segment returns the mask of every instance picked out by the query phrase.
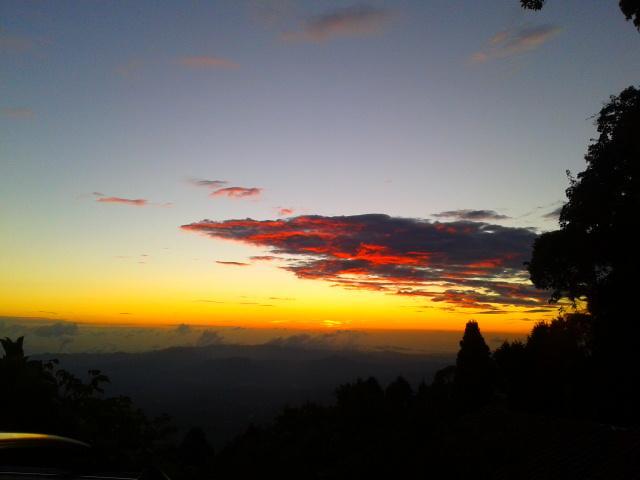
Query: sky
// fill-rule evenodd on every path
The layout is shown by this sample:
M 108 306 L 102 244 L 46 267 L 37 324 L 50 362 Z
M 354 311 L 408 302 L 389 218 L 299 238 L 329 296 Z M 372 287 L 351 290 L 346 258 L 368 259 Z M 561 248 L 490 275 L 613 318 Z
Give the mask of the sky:
M 608 98 L 640 78 L 638 33 L 611 2 L 581 0 L 549 2 L 542 12 L 522 11 L 518 1 L 242 1 L 232 2 L 3 1 L 0 10 L 0 317 L 10 322 L 43 322 L 47 325 L 118 326 L 177 328 L 181 325 L 255 331 L 300 330 L 458 331 L 473 318 L 487 331 L 525 333 L 535 321 L 552 318 L 557 310 L 529 281 L 524 267 L 537 233 L 554 229 L 568 182 L 565 171 L 581 172 L 585 149 L 595 135 L 593 117 Z

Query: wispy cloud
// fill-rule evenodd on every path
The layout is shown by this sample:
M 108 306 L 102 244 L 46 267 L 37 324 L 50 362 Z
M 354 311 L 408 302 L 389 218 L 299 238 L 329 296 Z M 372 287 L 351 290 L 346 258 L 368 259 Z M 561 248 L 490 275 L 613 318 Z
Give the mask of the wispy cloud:
M 249 188 L 236 186 L 226 187 L 229 183 L 228 181 L 215 179 L 215 180 L 193 178 L 188 180 L 190 184 L 197 186 L 214 190 L 208 195 L 212 197 L 220 197 L 224 196 L 230 198 L 239 198 L 256 197 L 260 195 L 263 189 L 261 188 L 253 187 Z
M 250 264 L 242 262 L 230 261 L 216 261 L 217 264 L 232 266 L 237 266 L 242 267 L 249 266 Z
M 278 216 L 282 216 L 280 217 L 286 216 L 290 216 L 294 214 L 295 212 L 296 211 L 292 208 L 281 207 L 277 207 L 278 212 Z
M 68 322 L 57 322 L 57 323 L 35 327 L 32 330 L 34 334 L 43 337 L 52 337 L 71 336 L 75 336 L 78 332 L 78 328 L 77 324 Z
M 196 186 L 208 188 L 213 189 L 218 189 L 223 187 L 229 183 L 228 181 L 224 180 L 217 180 L 197 179 L 193 178 L 189 179 L 189 183 Z
M 474 221 L 491 220 L 501 220 L 511 218 L 507 216 L 500 214 L 493 210 L 482 210 L 461 209 L 457 210 L 446 211 L 434 214 L 434 217 L 441 218 L 452 218 L 460 220 L 470 220 Z
M 267 342 L 266 345 L 294 348 L 307 349 L 353 349 L 358 347 L 360 342 L 367 334 L 361 331 L 345 330 L 336 330 L 332 332 L 319 334 L 301 333 L 283 337 L 277 337 Z M 342 324 L 339 322 L 333 322 L 329 320 L 325 321 L 328 327 L 333 323 Z
M 240 187 L 227 187 L 216 190 L 209 195 L 212 197 L 216 197 L 225 196 L 231 198 L 239 198 L 256 197 L 260 195 L 262 191 L 262 188 L 250 187 L 252 188 Z
M 110 196 L 100 192 L 92 192 L 93 197 L 97 197 L 95 201 L 99 203 L 116 204 L 120 204 L 141 207 L 151 206 L 164 208 L 173 207 L 174 204 L 171 202 L 157 203 L 159 202 L 150 202 L 149 200 L 141 198 L 127 198 L 115 196 Z M 147 256 L 146 254 L 141 256 Z
M 391 10 L 375 8 L 370 6 L 353 6 L 332 11 L 325 14 L 311 17 L 301 22 L 297 30 L 282 33 L 281 38 L 286 41 L 298 41 L 320 43 L 337 37 L 356 36 L 368 36 L 382 33 L 393 17 Z
M 536 234 L 529 229 L 508 227 L 481 222 L 461 221 L 443 222 L 395 217 L 379 214 L 364 215 L 332 217 L 311 215 L 275 220 L 238 219 L 222 221 L 204 220 L 181 227 L 185 230 L 201 233 L 213 238 L 239 241 L 268 249 L 270 254 L 293 256 L 280 258 L 284 263 L 283 268 L 301 278 L 327 281 L 344 288 L 378 291 L 406 296 L 425 297 L 434 302 L 457 307 L 496 311 L 503 307 L 537 307 L 544 304 L 548 295 L 532 287 L 522 263 L 528 259 Z
M 561 30 L 561 28 L 553 25 L 543 25 L 534 27 L 524 27 L 506 30 L 499 32 L 489 39 L 484 49 L 472 55 L 471 61 L 475 63 L 482 63 L 494 59 L 505 58 L 525 53 L 536 49 L 555 37 Z
M 58 321 L 54 323 L 47 323 L 35 326 L 31 326 L 21 329 L 18 325 L 14 326 L 15 332 L 23 335 L 32 333 L 34 336 L 44 340 L 45 342 L 61 351 L 67 346 L 72 343 L 79 333 L 79 329 L 78 325 L 72 322 L 64 321 Z
M 274 261 L 283 260 L 283 257 L 271 255 L 259 255 L 255 256 L 252 256 L 248 258 L 252 261 L 264 261 L 269 262 Z
M 545 307 L 529 309 L 524 311 L 524 313 L 553 313 L 557 311 L 556 307 L 552 305 L 548 305 L 550 306 Z
M 563 206 L 561 206 L 543 215 L 543 218 L 547 219 L 558 220 L 562 211 Z
M 231 69 L 238 68 L 239 64 L 227 59 L 213 56 L 185 56 L 178 59 L 179 64 L 187 68 L 204 69 L 220 68 L 225 69 Z
M 101 196 L 96 199 L 97 202 L 102 203 L 106 203 L 121 204 L 141 207 L 142 206 L 146 206 L 150 204 L 146 199 L 133 199 L 118 197 L 105 196 Z
M 7 107 L 0 110 L 3 116 L 16 119 L 23 118 L 30 118 L 35 116 L 35 112 L 31 109 L 22 107 Z

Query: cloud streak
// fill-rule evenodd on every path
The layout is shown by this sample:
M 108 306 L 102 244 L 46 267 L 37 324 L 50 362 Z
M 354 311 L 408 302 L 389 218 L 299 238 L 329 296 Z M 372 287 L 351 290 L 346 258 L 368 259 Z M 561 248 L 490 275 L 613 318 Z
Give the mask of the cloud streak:
M 339 37 L 368 36 L 382 33 L 385 28 L 391 20 L 393 16 L 391 11 L 367 6 L 353 6 L 340 9 L 321 15 L 311 17 L 303 21 L 295 31 L 284 32 L 281 37 L 284 41 L 321 43 Z
M 232 186 L 226 187 L 230 183 L 225 180 L 190 179 L 189 182 L 193 185 L 206 188 L 213 190 L 209 195 L 212 197 L 244 198 L 251 197 L 256 197 L 260 195 L 263 189 L 262 188 L 252 187 L 248 188 L 246 187 Z
M 217 264 L 232 266 L 238 266 L 242 267 L 249 266 L 250 264 L 242 262 L 230 261 L 216 261 Z
M 487 220 L 501 220 L 511 218 L 507 216 L 500 214 L 493 210 L 479 210 L 462 209 L 458 210 L 454 210 L 441 212 L 433 215 L 434 217 L 441 218 L 452 218 L 460 220 L 480 221 Z
M 145 199 L 132 199 L 119 197 L 107 196 L 99 196 L 95 201 L 101 203 L 120 204 L 141 207 L 149 205 L 149 202 Z
M 240 187 L 227 187 L 216 190 L 209 195 L 212 197 L 220 197 L 222 196 L 230 198 L 241 198 L 256 197 L 260 195 L 262 191 L 262 188 L 250 187 L 252 188 Z
M 495 59 L 500 59 L 518 55 L 535 50 L 556 36 L 561 30 L 561 28 L 553 25 L 543 25 L 534 27 L 526 27 L 501 31 L 494 35 L 487 43 L 484 49 L 472 55 L 471 60 L 474 63 L 483 63 Z
M 461 221 L 443 222 L 395 217 L 379 214 L 362 215 L 334 217 L 311 215 L 275 220 L 234 219 L 223 221 L 205 220 L 182 226 L 183 230 L 200 233 L 212 238 L 236 241 L 268 249 L 271 255 L 285 255 L 283 268 L 301 278 L 327 281 L 344 288 L 378 291 L 406 296 L 427 297 L 430 301 L 454 307 L 498 310 L 503 307 L 536 307 L 545 304 L 546 295 L 532 287 L 522 263 L 528 259 L 536 234 L 529 229 L 508 227 L 483 222 Z
M 195 179 L 190 179 L 188 182 L 195 186 L 208 188 L 213 189 L 218 189 L 222 188 L 230 182 L 223 180 L 217 180 Z
M 57 323 L 35 327 L 33 329 L 33 334 L 43 337 L 51 337 L 74 336 L 78 333 L 78 328 L 77 324 L 73 323 L 65 322 L 57 322 Z
M 547 219 L 558 220 L 562 211 L 563 206 L 561 206 L 543 215 L 543 218 Z
M 278 256 L 268 255 L 258 255 L 256 256 L 252 256 L 248 258 L 253 261 L 259 261 L 270 262 L 274 261 L 283 260 L 283 258 Z
M 91 194 L 95 197 L 97 197 L 95 201 L 99 203 L 114 204 L 118 204 L 139 207 L 153 206 L 157 207 L 161 207 L 165 208 L 174 206 L 172 202 L 166 202 L 162 203 L 150 202 L 149 200 L 141 198 L 128 198 L 113 196 L 108 196 L 103 193 L 99 192 L 94 192 Z M 147 256 L 146 254 L 141 256 Z
M 265 343 L 266 345 L 290 348 L 309 349 L 353 349 L 358 348 L 360 340 L 367 335 L 365 332 L 348 330 L 336 330 L 336 331 L 314 335 L 306 333 L 277 337 Z

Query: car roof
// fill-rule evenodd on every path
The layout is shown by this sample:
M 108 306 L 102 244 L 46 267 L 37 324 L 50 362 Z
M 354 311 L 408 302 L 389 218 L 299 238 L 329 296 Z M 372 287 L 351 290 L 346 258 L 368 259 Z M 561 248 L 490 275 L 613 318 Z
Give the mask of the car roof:
M 0 432 L 0 449 L 11 448 L 38 447 L 69 447 L 90 448 L 90 444 L 66 437 L 55 435 L 36 433 L 10 432 Z

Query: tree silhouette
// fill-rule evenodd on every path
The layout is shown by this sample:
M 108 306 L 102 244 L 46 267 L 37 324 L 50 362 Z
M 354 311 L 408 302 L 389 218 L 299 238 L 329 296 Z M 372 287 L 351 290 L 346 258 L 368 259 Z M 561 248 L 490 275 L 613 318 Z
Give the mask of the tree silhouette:
M 389 384 L 385 390 L 385 399 L 392 409 L 406 409 L 410 406 L 413 395 L 412 389 L 410 385 L 403 377 L 399 376 L 396 380 Z
M 632 403 L 640 400 L 640 376 L 636 352 L 640 350 L 640 324 L 633 300 L 636 294 L 636 277 L 640 262 L 640 253 L 637 247 L 636 220 L 640 206 L 640 91 L 632 86 L 612 97 L 599 113 L 596 124 L 599 137 L 589 146 L 585 159 L 588 167 L 574 178 L 566 191 L 567 202 L 562 208 L 560 218 L 560 230 L 543 234 L 536 240 L 528 267 L 531 279 L 537 287 L 551 290 L 551 301 L 565 297 L 574 301 L 584 299 L 593 322 L 593 342 L 594 358 L 601 369 L 597 375 L 602 383 L 603 406 L 613 418 L 640 420 L 639 414 Z
M 619 7 L 627 20 L 632 20 L 637 29 L 640 30 L 640 0 L 619 0 Z M 521 6 L 526 9 L 535 10 L 541 10 L 544 6 L 547 0 L 520 0 Z
M 38 427 L 51 428 L 53 423 L 49 413 L 58 406 L 56 395 L 57 388 L 53 362 L 43 362 L 31 360 L 24 354 L 23 345 L 24 337 L 19 337 L 15 342 L 8 338 L 0 340 L 5 353 L 0 360 L 0 429 L 10 430 L 21 428 L 28 430 Z
M 587 169 L 577 175 L 566 192 L 568 202 L 563 206 L 560 217 L 561 230 L 543 234 L 535 242 L 531 261 L 528 266 L 532 281 L 540 288 L 551 289 L 553 301 L 563 297 L 573 300 L 584 297 L 588 302 L 589 311 L 595 315 L 611 315 L 626 307 L 627 301 L 633 294 L 633 280 L 640 260 L 635 233 L 636 221 L 640 201 L 640 91 L 630 86 L 614 98 L 601 110 L 596 123 L 599 136 L 596 142 L 590 145 L 586 157 Z
M 494 351 L 493 356 L 497 369 L 497 383 L 498 389 L 502 392 L 506 399 L 509 407 L 514 408 L 521 408 L 527 401 L 527 393 L 528 381 L 527 368 L 529 364 L 525 343 L 517 340 L 513 342 L 506 341 Z
M 353 383 L 344 384 L 338 387 L 335 393 L 337 401 L 337 406 L 341 409 L 359 416 L 363 416 L 376 414 L 382 407 L 384 398 L 384 391 L 375 378 L 371 377 L 366 380 L 358 379 Z
M 592 391 L 591 366 L 591 329 L 589 315 L 574 313 L 561 316 L 550 322 L 540 322 L 534 326 L 525 343 L 518 341 L 503 343 L 493 354 L 497 369 L 497 388 L 501 396 L 505 397 L 510 408 L 555 416 L 593 418 L 593 407 L 595 399 Z
M 176 451 L 176 461 L 173 465 L 172 478 L 213 478 L 212 470 L 214 458 L 214 449 L 210 444 L 204 431 L 199 427 L 192 427 L 186 433 L 182 441 L 179 445 Z
M 183 460 L 190 465 L 200 465 L 206 463 L 213 454 L 214 452 L 207 439 L 205 432 L 199 427 L 193 427 L 187 431 L 179 447 Z
M 588 302 L 589 311 L 595 315 L 608 315 L 619 312 L 620 307 L 624 307 L 633 292 L 633 280 L 640 258 L 636 245 L 635 220 L 640 204 L 640 134 L 640 91 L 630 86 L 617 97 L 611 97 L 610 101 L 601 111 L 596 121 L 599 138 L 588 149 L 585 159 L 588 164 L 586 170 L 578 174 L 566 191 L 568 201 L 562 208 L 560 218 L 561 230 L 544 234 L 536 240 L 529 268 L 531 279 L 537 287 L 551 289 L 553 301 L 563 297 L 575 300 L 584 297 Z
M 0 339 L 0 342 L 5 352 L 4 360 L 8 362 L 21 363 L 26 362 L 27 357 L 25 357 L 24 352 L 23 346 L 24 336 L 20 336 L 16 341 L 12 341 L 10 338 L 6 337 L 4 339 Z
M 135 408 L 130 398 L 124 396 L 104 397 L 102 386 L 110 380 L 98 370 L 90 370 L 86 382 L 65 370 L 57 367 L 58 362 L 54 360 L 45 362 L 31 359 L 24 355 L 23 344 L 25 338 L 21 337 L 14 341 L 8 338 L 0 340 L 6 354 L 0 359 L 0 430 L 8 431 L 46 433 L 72 437 L 90 443 L 96 452 L 113 468 L 123 467 L 128 468 L 137 467 L 151 459 L 158 444 L 171 430 L 166 417 L 148 419 L 140 409 Z
M 440 478 L 573 478 L 578 471 L 581 478 L 637 478 L 637 460 L 634 455 L 639 436 L 630 429 L 615 429 L 581 419 L 591 418 L 589 401 L 594 397 L 584 388 L 590 381 L 590 323 L 586 314 L 568 314 L 549 322 L 535 325 L 526 341 L 505 342 L 492 356 L 476 322 L 466 324 L 456 364 L 440 370 L 431 385 L 421 382 L 415 392 L 401 376 L 383 388 L 375 378 L 359 379 L 336 388 L 336 405 L 305 404 L 299 407 L 287 407 L 268 425 L 250 428 L 221 450 L 215 458 L 214 478 L 248 478 L 263 476 L 285 479 L 302 478 L 326 479 L 398 477 L 402 476 Z
M 462 340 L 460 342 L 460 349 L 457 355 L 454 380 L 454 395 L 460 407 L 464 410 L 472 410 L 485 404 L 490 400 L 493 388 L 494 370 L 490 350 L 481 333 L 477 322 L 469 321 L 466 325 Z

